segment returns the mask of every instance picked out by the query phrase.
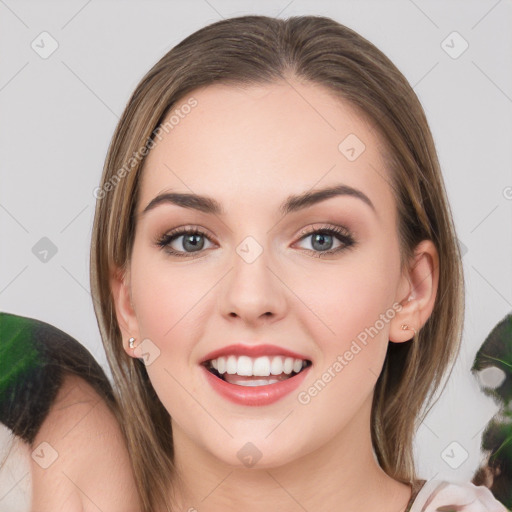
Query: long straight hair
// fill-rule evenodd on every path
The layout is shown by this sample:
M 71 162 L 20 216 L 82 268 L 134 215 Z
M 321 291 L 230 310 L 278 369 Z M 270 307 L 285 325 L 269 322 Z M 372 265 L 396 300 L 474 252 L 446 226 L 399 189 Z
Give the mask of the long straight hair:
M 374 451 L 383 470 L 394 479 L 410 484 L 417 478 L 413 456 L 413 438 L 417 428 L 435 402 L 433 398 L 448 368 L 459 352 L 464 312 L 464 284 L 460 252 L 432 135 L 422 106 L 405 77 L 383 53 L 361 35 L 328 17 L 302 16 L 281 19 L 264 16 L 241 16 L 213 23 L 193 33 L 164 55 L 144 76 L 132 94 L 117 126 L 108 150 L 100 185 L 96 191 L 97 199 L 91 246 L 91 287 L 97 319 L 124 419 L 123 426 L 143 506 L 145 512 L 169 508 L 170 475 L 175 475 L 170 415 L 159 400 L 142 362 L 127 355 L 123 348 L 109 281 L 113 271 L 125 271 L 129 264 L 134 236 L 134 214 L 145 156 L 153 145 L 161 125 L 179 101 L 190 102 L 195 89 L 213 84 L 256 85 L 276 83 L 294 77 L 305 83 L 321 86 L 341 100 L 347 102 L 369 121 L 382 140 L 398 213 L 397 224 L 402 265 L 407 264 L 418 242 L 427 239 L 433 240 L 439 255 L 439 276 L 438 291 L 432 314 L 412 341 L 405 343 L 390 343 L 382 371 L 376 383 L 371 414 L 371 434 Z

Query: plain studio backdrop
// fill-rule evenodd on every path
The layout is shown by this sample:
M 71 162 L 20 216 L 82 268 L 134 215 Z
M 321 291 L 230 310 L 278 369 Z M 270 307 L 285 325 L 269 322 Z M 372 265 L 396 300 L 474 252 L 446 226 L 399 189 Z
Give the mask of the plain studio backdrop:
M 483 429 L 499 407 L 482 393 L 470 370 L 475 354 L 492 328 L 512 309 L 512 31 L 512 2 L 503 0 L 455 1 L 398 0 L 394 1 L 323 1 L 279 0 L 254 2 L 237 0 L 137 1 L 74 0 L 65 2 L 0 0 L 0 33 L 2 52 L 0 75 L 0 166 L 1 172 L 0 205 L 1 262 L 0 267 L 0 311 L 36 318 L 55 325 L 84 344 L 110 375 L 95 318 L 89 288 L 89 248 L 95 201 L 93 190 L 98 185 L 108 145 L 117 122 L 135 86 L 150 67 L 172 47 L 200 27 L 225 18 L 253 13 L 283 17 L 307 14 L 326 15 L 357 31 L 384 52 L 408 79 L 422 103 L 435 140 L 461 246 L 467 288 L 466 320 L 460 357 L 443 394 L 417 432 L 414 451 L 420 477 L 469 481 L 483 458 L 480 448 Z M 0 474 L 0 507 L 3 512 L 27 510 L 30 475 L 23 461 L 12 459 Z M 9 448 L 3 439 L 0 448 Z

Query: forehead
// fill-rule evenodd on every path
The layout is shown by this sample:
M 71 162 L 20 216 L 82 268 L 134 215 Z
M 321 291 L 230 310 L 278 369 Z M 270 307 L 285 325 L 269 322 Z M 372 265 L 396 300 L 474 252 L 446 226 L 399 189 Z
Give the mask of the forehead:
M 286 195 L 341 183 L 361 189 L 376 203 L 382 203 L 382 207 L 389 207 L 393 200 L 382 156 L 384 147 L 378 134 L 364 116 L 347 102 L 334 96 L 331 92 L 318 85 L 306 84 L 291 80 L 276 83 L 247 86 L 217 84 L 194 90 L 174 105 L 163 124 L 168 130 L 160 130 L 160 136 L 146 158 L 144 166 L 138 212 L 156 195 L 167 190 L 211 195 L 227 205 L 242 201 L 258 204 L 262 196 L 279 204 Z

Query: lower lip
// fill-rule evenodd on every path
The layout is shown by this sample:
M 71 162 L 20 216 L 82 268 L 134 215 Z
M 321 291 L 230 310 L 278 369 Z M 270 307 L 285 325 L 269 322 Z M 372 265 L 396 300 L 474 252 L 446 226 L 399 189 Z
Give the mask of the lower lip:
M 304 369 L 293 377 L 280 382 L 261 386 L 246 386 L 231 384 L 219 378 L 210 372 L 205 366 L 201 365 L 202 369 L 206 373 L 206 377 L 213 389 L 223 397 L 238 405 L 261 406 L 272 404 L 294 391 L 304 380 L 311 366 L 311 365 Z

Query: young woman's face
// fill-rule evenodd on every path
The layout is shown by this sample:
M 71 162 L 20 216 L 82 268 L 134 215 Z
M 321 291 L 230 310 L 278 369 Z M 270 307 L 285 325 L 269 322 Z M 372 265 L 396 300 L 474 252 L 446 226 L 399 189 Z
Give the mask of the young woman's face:
M 147 361 L 147 371 L 159 397 L 171 416 L 176 446 L 233 465 L 269 467 L 294 460 L 321 447 L 333 447 L 342 432 L 350 434 L 352 452 L 369 441 L 371 399 L 401 303 L 407 299 L 409 288 L 401 272 L 395 201 L 388 171 L 384 167 L 378 135 L 351 107 L 319 87 L 292 81 L 293 87 L 285 83 L 246 88 L 218 85 L 197 90 L 182 100 L 168 117 L 168 135 L 162 129 L 145 163 L 137 207 L 136 231 L 127 285 L 134 311 L 128 325 Z M 205 359 L 218 359 L 213 364 L 222 371 L 223 362 L 211 354 L 234 344 L 225 354 L 228 371 L 246 375 L 224 374 L 225 381 L 206 369 Z M 211 202 L 190 199 L 180 205 L 165 199 L 148 207 L 156 197 L 164 193 L 207 195 Z M 314 200 L 291 199 L 338 186 L 338 194 Z M 279 354 L 298 356 L 281 366 Z M 297 374 L 286 374 L 290 367 L 305 368 Z M 252 353 L 243 350 L 270 344 Z M 220 211 L 209 212 L 214 200 Z M 182 229 L 197 230 L 198 234 L 182 233 Z M 270 377 L 279 382 L 268 384 Z

